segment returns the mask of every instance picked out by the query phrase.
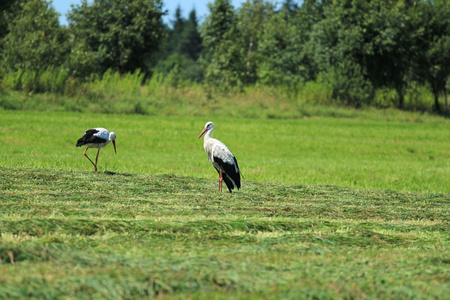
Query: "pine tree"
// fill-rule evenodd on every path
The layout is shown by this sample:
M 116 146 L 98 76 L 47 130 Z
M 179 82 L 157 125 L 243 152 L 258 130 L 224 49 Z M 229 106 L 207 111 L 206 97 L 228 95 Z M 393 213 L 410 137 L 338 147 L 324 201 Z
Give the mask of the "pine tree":
M 195 61 L 198 59 L 203 48 L 202 39 L 198 30 L 198 23 L 195 10 L 192 10 L 189 15 L 189 19 L 186 21 L 182 36 L 180 47 L 180 53 L 185 55 Z

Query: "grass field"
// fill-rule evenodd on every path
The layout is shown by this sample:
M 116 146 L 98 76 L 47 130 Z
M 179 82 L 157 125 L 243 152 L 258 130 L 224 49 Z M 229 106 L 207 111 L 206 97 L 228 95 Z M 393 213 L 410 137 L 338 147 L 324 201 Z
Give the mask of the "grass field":
M 450 291 L 448 283 L 450 258 L 449 204 L 447 195 L 351 189 L 327 186 L 291 185 L 247 182 L 239 193 L 216 193 L 216 180 L 167 175 L 117 174 L 102 172 L 12 168 L 0 168 L 1 190 L 0 298 L 106 298 L 111 299 L 162 296 L 179 299 L 192 297 L 201 299 L 298 298 L 382 298 L 445 299 Z
M 83 150 L 74 146 L 77 139 L 83 135 L 85 130 L 94 127 L 105 127 L 117 133 L 117 156 L 110 145 L 101 151 L 98 170 L 135 174 L 171 174 L 204 178 L 217 178 L 216 173 L 208 161 L 203 149 L 202 140 L 196 140 L 206 121 L 212 120 L 217 125 L 213 135 L 223 141 L 237 157 L 246 181 L 273 182 L 289 184 L 332 185 L 347 187 L 418 192 L 450 193 L 450 121 L 437 118 L 409 119 L 399 116 L 397 120 L 387 121 L 373 114 L 344 118 L 318 117 L 288 120 L 233 118 L 215 118 L 120 115 L 0 111 L 0 166 L 89 171 L 94 168 L 82 154 Z M 96 154 L 96 149 L 88 151 L 92 157 Z
M 203 299 L 368 299 L 445 299 L 450 292 L 449 278 L 450 274 L 450 129 L 449 120 L 412 114 L 389 114 L 351 111 L 346 117 L 313 117 L 297 119 L 237 118 L 215 116 L 207 119 L 191 116 L 150 116 L 0 111 L 0 298 L 70 298 L 113 299 L 155 297 L 174 299 L 196 298 Z M 232 194 L 217 192 L 217 174 L 206 158 L 201 141 L 196 138 L 209 119 L 217 124 L 214 136 L 224 141 L 237 157 L 244 176 L 242 189 Z M 75 143 L 87 128 L 104 126 L 117 134 L 117 156 L 110 145 L 101 151 L 97 174 Z

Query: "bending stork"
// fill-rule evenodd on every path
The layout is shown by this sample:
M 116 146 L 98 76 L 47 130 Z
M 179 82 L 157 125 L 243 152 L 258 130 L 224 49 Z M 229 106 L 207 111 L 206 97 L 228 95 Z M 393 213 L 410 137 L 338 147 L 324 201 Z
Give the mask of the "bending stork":
M 116 136 L 114 132 L 110 132 L 104 128 L 95 128 L 93 129 L 89 129 L 77 142 L 76 147 L 80 147 L 86 145 L 87 147 L 83 154 L 93 165 L 96 172 L 97 170 L 97 166 L 98 158 L 100 150 L 111 142 L 113 143 L 115 153 L 117 154 L 115 142 Z M 86 153 L 89 148 L 98 148 L 98 150 L 96 158 L 95 163 L 88 157 Z
M 218 140 L 210 137 L 214 129 L 214 122 L 207 122 L 204 129 L 198 137 L 198 139 L 204 134 L 204 148 L 208 156 L 209 161 L 211 162 L 219 174 L 219 192 L 222 192 L 222 181 L 225 181 L 226 184 L 230 192 L 230 194 L 235 187 L 238 189 L 241 187 L 240 178 L 240 172 L 237 160 L 225 144 Z

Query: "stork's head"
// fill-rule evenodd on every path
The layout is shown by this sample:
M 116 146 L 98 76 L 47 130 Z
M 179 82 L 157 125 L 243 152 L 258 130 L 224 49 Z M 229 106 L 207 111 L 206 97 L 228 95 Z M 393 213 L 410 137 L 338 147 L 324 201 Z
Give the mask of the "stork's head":
M 199 134 L 198 139 L 204 134 L 209 131 L 210 132 L 212 132 L 214 128 L 214 123 L 210 121 L 206 123 L 204 128 L 200 135 Z
M 110 132 L 110 134 L 109 138 L 112 142 L 114 147 L 115 153 L 117 154 L 115 141 L 116 137 L 116 134 L 114 132 Z

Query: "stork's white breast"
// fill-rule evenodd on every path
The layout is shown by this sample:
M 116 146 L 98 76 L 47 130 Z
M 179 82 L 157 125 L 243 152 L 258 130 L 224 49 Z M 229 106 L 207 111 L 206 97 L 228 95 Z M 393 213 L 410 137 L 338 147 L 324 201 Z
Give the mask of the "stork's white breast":
M 232 164 L 234 164 L 234 157 L 230 150 L 227 147 L 227 146 L 220 141 L 212 138 L 208 140 L 207 141 L 204 145 L 205 150 L 208 155 L 210 162 L 214 163 L 214 157 L 215 157 L 221 160 L 225 163 Z

